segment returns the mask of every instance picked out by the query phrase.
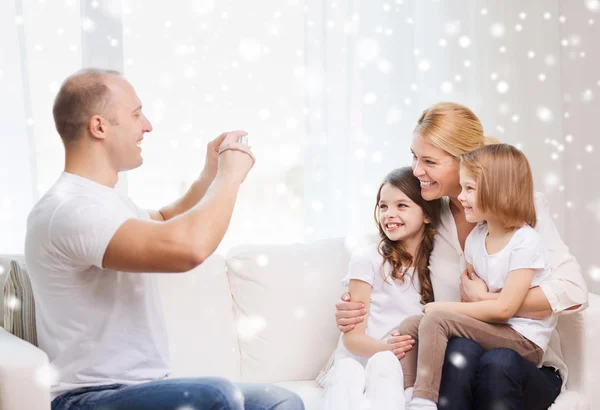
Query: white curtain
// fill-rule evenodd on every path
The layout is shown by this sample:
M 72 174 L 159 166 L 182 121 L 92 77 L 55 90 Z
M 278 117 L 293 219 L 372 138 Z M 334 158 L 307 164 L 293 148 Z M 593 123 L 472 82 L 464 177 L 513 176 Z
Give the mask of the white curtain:
M 593 290 L 600 291 L 600 262 L 594 248 L 600 237 L 600 196 L 597 181 L 596 120 L 599 111 L 600 61 L 597 40 L 600 36 L 600 0 L 387 0 L 269 0 L 260 2 L 193 0 L 170 3 L 126 0 L 62 1 L 3 0 L 0 4 L 0 151 L 0 182 L 3 194 L 0 200 L 0 253 L 21 253 L 28 210 L 56 179 L 63 165 L 63 149 L 52 122 L 51 105 L 59 84 L 68 74 L 88 65 L 122 69 L 139 94 L 154 129 L 143 142 L 144 166 L 123 176 L 120 185 L 140 205 L 156 209 L 181 195 L 202 169 L 206 143 L 226 129 L 246 128 L 258 161 L 241 191 L 231 226 L 218 252 L 224 253 L 232 246 L 244 243 L 285 243 L 342 236 L 353 240 L 375 232 L 372 217 L 376 189 L 383 176 L 393 168 L 410 164 L 409 146 L 412 130 L 421 111 L 437 101 L 456 101 L 471 107 L 483 122 L 486 133 L 522 148 L 532 162 L 538 190 L 547 195 L 558 229 L 579 260 Z

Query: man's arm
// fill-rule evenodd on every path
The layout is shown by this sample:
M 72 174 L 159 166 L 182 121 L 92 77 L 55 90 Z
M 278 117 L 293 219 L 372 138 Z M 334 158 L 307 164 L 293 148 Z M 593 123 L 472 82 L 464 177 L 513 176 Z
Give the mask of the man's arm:
M 189 210 L 203 198 L 216 175 L 218 167 L 218 158 L 219 148 L 223 142 L 228 133 L 223 133 L 207 144 L 207 148 L 205 166 L 198 179 L 192 185 L 186 194 L 175 202 L 164 207 L 159 210 L 148 210 L 152 220 L 159 221 L 167 221 Z M 247 135 L 244 131 L 237 131 L 238 135 Z
M 214 252 L 228 228 L 240 185 L 254 164 L 254 158 L 246 146 L 235 142 L 238 135 L 246 134 L 233 132 L 228 135 L 223 144 L 219 162 L 219 169 L 214 181 L 202 199 L 187 211 L 164 222 L 133 219 L 128 220 L 119 228 L 110 241 L 103 258 L 102 267 L 117 270 L 131 272 L 185 272 L 200 264 Z M 223 147 L 236 148 L 223 150 Z

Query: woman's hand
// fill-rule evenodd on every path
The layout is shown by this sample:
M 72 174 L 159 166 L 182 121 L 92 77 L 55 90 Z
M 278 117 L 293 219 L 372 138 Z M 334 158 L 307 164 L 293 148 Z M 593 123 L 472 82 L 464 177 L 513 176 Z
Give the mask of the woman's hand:
M 336 312 L 335 310 L 336 324 L 342 333 L 346 333 L 354 328 L 356 324 L 362 322 L 366 313 L 366 309 L 364 309 L 364 304 L 351 302 L 351 295 L 346 291 L 341 297 L 341 301 L 336 303 Z
M 432 302 L 428 303 L 422 307 L 422 311 L 426 314 L 437 310 L 444 310 L 443 307 L 443 303 L 441 302 Z
M 461 300 L 463 302 L 476 302 L 480 301 L 485 300 L 485 297 L 488 293 L 488 288 L 485 282 L 474 272 L 472 274 L 470 278 L 466 269 L 461 275 L 461 282 L 460 286 Z
M 406 353 L 414 347 L 415 341 L 411 336 L 407 335 L 402 335 L 397 331 L 391 333 L 386 340 L 389 346 L 389 350 L 393 352 L 398 359 L 399 360 L 405 357 Z

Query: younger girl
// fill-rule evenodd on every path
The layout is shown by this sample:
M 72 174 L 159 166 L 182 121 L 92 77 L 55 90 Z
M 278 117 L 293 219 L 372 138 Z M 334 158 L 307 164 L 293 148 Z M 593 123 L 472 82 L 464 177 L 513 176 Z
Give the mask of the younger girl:
M 414 397 L 408 406 L 409 409 L 437 409 L 442 368 L 448 339 L 455 337 L 471 338 L 487 350 L 498 348 L 510 348 L 538 366 L 557 322 L 556 314 L 542 320 L 514 317 L 529 289 L 550 278 L 551 272 L 548 254 L 540 236 L 534 229 L 536 222 L 532 173 L 526 158 L 518 149 L 506 144 L 496 144 L 483 147 L 463 156 L 460 167 L 460 182 L 462 190 L 458 198 L 465 210 L 466 219 L 472 223 L 479 223 L 465 240 L 465 257 L 468 275 L 477 274 L 485 281 L 490 291 L 498 295 L 495 299 L 472 303 L 450 302 L 429 303 L 423 309 L 425 316 L 410 317 L 401 324 L 400 333 L 413 336 L 417 341 L 416 346 L 402 359 L 407 395 Z M 460 366 L 460 358 L 454 358 L 454 365 Z
M 405 408 L 402 369 L 398 360 L 392 351 L 394 345 L 388 343 L 385 339 L 405 317 L 421 313 L 422 305 L 433 301 L 433 292 L 429 275 L 428 262 L 435 233 L 434 227 L 439 218 L 440 201 L 425 201 L 421 198 L 419 181 L 413 174 L 410 167 L 395 170 L 386 176 L 378 191 L 374 214 L 381 240 L 352 254 L 348 272 L 343 282 L 349 289 L 355 301 L 364 303 L 367 317 L 351 331 L 341 336 L 334 358 L 333 366 L 325 378 L 325 410 L 351 410 L 364 408 L 363 399 L 368 401 L 368 408 L 382 410 L 401 410 Z

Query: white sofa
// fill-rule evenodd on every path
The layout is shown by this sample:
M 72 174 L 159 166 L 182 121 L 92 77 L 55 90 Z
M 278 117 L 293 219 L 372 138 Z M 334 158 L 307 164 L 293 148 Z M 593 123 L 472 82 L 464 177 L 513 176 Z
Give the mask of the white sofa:
M 215 254 L 201 266 L 185 274 L 159 275 L 171 347 L 172 377 L 189 376 L 222 376 L 236 381 L 276 383 L 296 392 L 303 398 L 307 410 L 321 409 L 322 389 L 313 381 L 336 345 L 339 334 L 334 322 L 334 304 L 342 291 L 340 281 L 346 271 L 350 253 L 343 239 L 305 244 L 285 245 L 241 246 L 230 251 L 226 258 Z M 552 410 L 600 409 L 600 370 L 600 353 L 597 348 L 600 344 L 600 296 L 590 293 L 590 307 L 584 312 L 561 319 L 559 326 L 562 347 L 570 372 L 568 390 L 560 395 Z M 0 410 L 49 410 L 49 398 L 47 358 L 42 351 L 0 329 Z

